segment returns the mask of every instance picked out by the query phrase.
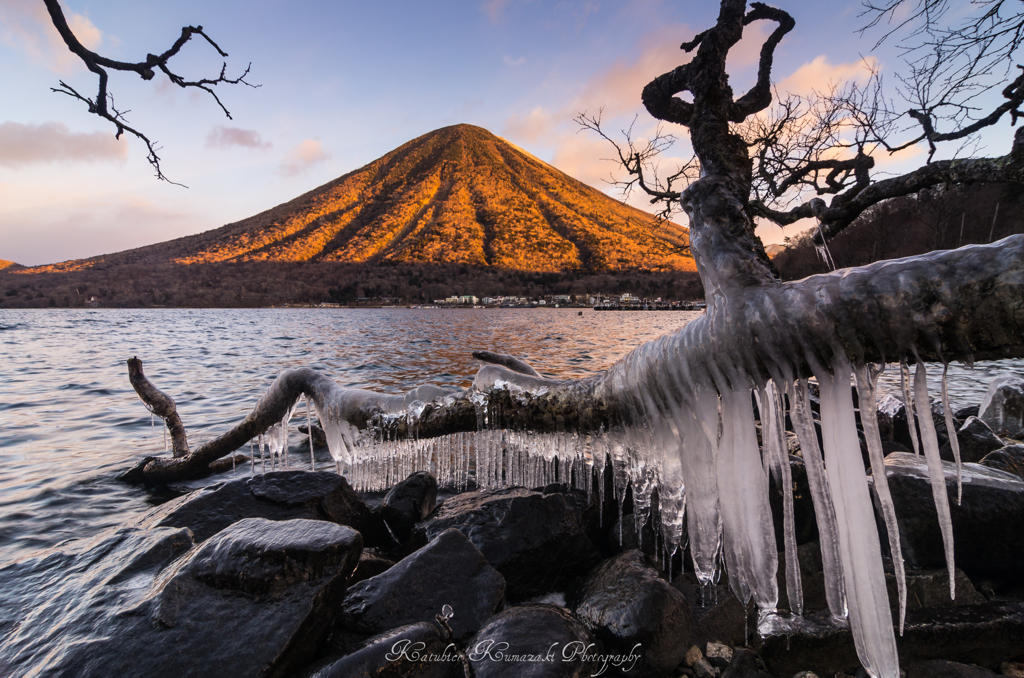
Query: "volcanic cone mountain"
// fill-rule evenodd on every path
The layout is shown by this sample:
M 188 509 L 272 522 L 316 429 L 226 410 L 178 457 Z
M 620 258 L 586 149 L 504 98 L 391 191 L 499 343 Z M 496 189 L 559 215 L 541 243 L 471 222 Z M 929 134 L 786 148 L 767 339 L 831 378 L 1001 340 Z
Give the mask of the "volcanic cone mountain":
M 375 161 L 295 199 L 247 219 L 208 232 L 126 252 L 46 268 L 53 270 L 75 270 L 99 264 L 197 264 L 227 262 L 312 262 L 461 264 L 527 271 L 695 270 L 694 261 L 680 249 L 688 243 L 688 230 L 670 222 L 658 224 L 651 215 L 625 205 L 559 171 L 478 126 L 458 125 L 436 130 L 411 141 Z

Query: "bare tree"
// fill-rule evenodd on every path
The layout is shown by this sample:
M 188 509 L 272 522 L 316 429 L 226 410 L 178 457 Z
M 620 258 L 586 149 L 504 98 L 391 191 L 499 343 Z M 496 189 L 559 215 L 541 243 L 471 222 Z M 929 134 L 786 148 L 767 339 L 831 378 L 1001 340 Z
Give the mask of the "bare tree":
M 85 96 L 63 81 L 52 91 L 70 96 L 85 103 L 89 113 L 94 114 L 112 123 L 115 127 L 118 140 L 126 132 L 141 140 L 147 146 L 147 159 L 155 171 L 157 179 L 173 183 L 163 174 L 158 153 L 160 149 L 146 134 L 129 125 L 125 115 L 127 111 L 116 108 L 113 95 L 108 88 L 109 71 L 131 72 L 148 81 L 153 79 L 158 71 L 164 74 L 170 82 L 182 88 L 196 88 L 208 93 L 230 120 L 231 114 L 218 96 L 214 88 L 222 84 L 242 84 L 252 87 L 259 87 L 245 80 L 250 70 L 250 65 L 235 79 L 226 75 L 228 65 L 224 62 L 218 76 L 196 80 L 188 80 L 172 71 L 169 63 L 194 36 L 203 37 L 224 59 L 229 56 L 204 31 L 203 26 L 186 26 L 181 29 L 181 34 L 169 48 L 158 55 L 148 54 L 145 60 L 137 62 L 123 62 L 107 58 L 86 48 L 74 34 L 68 23 L 58 0 L 43 0 L 54 26 L 71 52 L 77 56 L 98 79 L 98 90 L 94 97 Z

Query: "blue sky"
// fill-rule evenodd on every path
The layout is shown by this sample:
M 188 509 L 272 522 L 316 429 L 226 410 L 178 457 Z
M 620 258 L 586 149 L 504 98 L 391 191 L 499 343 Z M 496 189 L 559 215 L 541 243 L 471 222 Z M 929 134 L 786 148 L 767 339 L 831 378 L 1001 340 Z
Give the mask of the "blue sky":
M 614 194 L 603 181 L 613 169 L 605 143 L 578 130 L 572 116 L 604 106 L 608 128 L 621 129 L 637 115 L 636 132 L 649 135 L 656 125 L 639 103 L 642 85 L 686 59 L 678 44 L 713 24 L 718 7 L 710 1 L 608 0 L 494 0 L 457 2 L 233 1 L 61 0 L 66 14 L 84 43 L 111 58 L 133 61 L 170 46 L 184 25 L 202 25 L 229 55 L 228 76 L 252 63 L 251 80 L 261 88 L 225 87 L 219 93 L 235 119 L 228 120 L 210 97 L 177 88 L 160 77 L 148 83 L 130 74 L 112 75 L 110 89 L 132 124 L 160 142 L 164 173 L 189 189 L 155 181 L 138 140 L 113 141 L 113 129 L 69 97 L 49 92 L 62 79 L 83 93 L 95 94 L 95 79 L 67 50 L 50 24 L 41 0 L 0 0 L 0 77 L 5 84 L 0 114 L 0 258 L 35 265 L 117 251 L 207 230 L 256 214 L 365 164 L 410 139 L 443 126 L 464 122 L 483 126 L 573 176 Z M 875 39 L 857 36 L 859 1 L 775 2 L 796 17 L 797 25 L 777 50 L 775 78 L 782 88 L 803 92 L 832 80 L 861 76 L 861 56 L 876 59 L 885 72 L 900 65 L 892 53 L 870 53 Z M 760 41 L 773 26 L 755 24 L 731 58 L 732 85 L 740 91 L 753 82 Z M 210 46 L 194 39 L 177 59 L 176 71 L 188 77 L 216 75 L 222 62 Z M 1012 129 L 1004 124 L 985 140 L 994 155 L 1009 149 Z M 772 243 L 799 230 L 765 227 L 761 237 Z M 916 162 L 911 151 L 900 162 Z

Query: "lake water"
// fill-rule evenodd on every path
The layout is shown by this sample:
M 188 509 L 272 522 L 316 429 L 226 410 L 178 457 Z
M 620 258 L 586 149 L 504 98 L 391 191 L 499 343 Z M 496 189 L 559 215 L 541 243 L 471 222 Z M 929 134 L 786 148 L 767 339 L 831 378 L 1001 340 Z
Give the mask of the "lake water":
M 281 370 L 308 364 L 344 385 L 399 393 L 422 383 L 467 387 L 480 364 L 470 356 L 473 349 L 486 349 L 520 356 L 546 376 L 565 378 L 586 376 L 605 368 L 640 343 L 674 330 L 699 315 L 691 312 L 598 312 L 567 309 L 364 309 L 110 310 L 0 310 L 0 566 L 65 541 L 89 536 L 123 522 L 173 495 L 122 484 L 114 476 L 143 456 L 163 453 L 164 443 L 161 421 L 153 428 L 150 415 L 129 384 L 125 360 L 136 355 L 143 360 L 147 377 L 176 400 L 192 448 L 240 421 Z M 1024 377 L 1022 361 L 981 363 L 972 371 L 950 366 L 950 397 L 954 408 L 977 403 L 989 381 L 998 373 L 1012 371 Z M 309 467 L 308 453 L 292 452 L 291 468 Z M 898 390 L 898 375 L 883 374 L 881 390 Z M 190 488 L 219 480 L 222 476 L 190 484 Z M 325 450 L 318 463 L 333 466 Z M 941 370 L 931 370 L 929 381 L 934 385 Z

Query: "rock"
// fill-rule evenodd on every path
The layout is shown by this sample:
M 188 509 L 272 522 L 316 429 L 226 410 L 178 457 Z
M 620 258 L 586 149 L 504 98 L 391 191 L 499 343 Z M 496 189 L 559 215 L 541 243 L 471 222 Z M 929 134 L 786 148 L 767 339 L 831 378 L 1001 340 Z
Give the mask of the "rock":
M 601 563 L 567 595 L 571 610 L 587 625 L 612 653 L 627 654 L 638 644 L 643 650 L 637 669 L 638 676 L 661 676 L 673 670 L 685 657 L 687 648 L 697 641 L 694 619 L 689 606 L 681 593 L 659 577 L 657 571 L 640 551 L 632 550 L 620 554 Z
M 906 429 L 906 420 L 904 403 L 901 399 L 891 394 L 886 394 L 879 399 L 876 406 L 876 412 L 878 423 L 880 436 L 883 441 L 893 441 L 895 438 L 896 419 L 902 415 L 902 426 Z
M 694 616 L 699 642 L 704 643 L 714 640 L 734 645 L 746 645 L 746 616 L 742 605 L 726 585 L 709 586 L 704 592 L 690 571 L 672 581 L 672 585 L 683 594 Z
M 314 448 L 327 448 L 327 438 L 323 429 L 318 424 L 312 424 L 311 428 L 312 432 L 311 436 Z M 310 435 L 310 428 L 303 424 L 298 426 L 298 430 L 303 437 L 302 439 L 308 447 Z
M 319 662 L 304 673 L 302 678 L 378 678 L 382 676 L 401 676 L 405 678 L 463 678 L 462 661 L 457 647 L 446 640 L 437 626 L 431 622 L 422 622 L 394 629 L 370 638 L 348 655 L 338 658 L 330 658 Z
M 801 585 L 805 612 L 814 612 L 827 608 L 827 601 L 825 591 L 825 580 L 819 542 L 813 541 L 798 546 L 798 559 L 800 567 Z M 778 555 L 778 563 L 777 578 L 779 594 L 778 609 L 791 610 L 788 597 L 788 591 L 786 581 L 786 564 L 785 551 L 781 550 Z
M 724 644 L 716 642 L 707 643 L 705 655 L 709 663 L 718 668 L 724 668 L 728 666 L 732 660 L 733 656 L 733 652 L 732 648 Z
M 957 438 L 959 443 L 961 462 L 978 462 L 990 452 L 1004 447 L 1004 442 L 994 434 L 987 424 L 977 417 L 969 417 L 957 431 Z M 955 462 L 950 444 L 945 444 L 940 451 L 943 460 Z
M 1008 676 L 1012 676 L 1018 678 L 1024 678 L 1024 662 L 1020 661 L 1011 661 L 1007 662 L 1001 662 L 999 669 L 1001 675 Z
M 369 510 L 343 477 L 332 472 L 279 471 L 251 477 L 242 477 L 206 487 L 165 503 L 147 514 L 140 521 L 141 527 L 187 527 L 192 530 L 197 542 L 202 542 L 232 524 L 245 518 L 263 518 L 277 521 L 296 519 L 325 520 L 351 526 L 362 534 L 366 544 L 390 546 L 392 542 L 379 516 Z
M 463 639 L 474 633 L 485 621 L 497 611 L 502 600 L 505 585 L 502 576 L 490 566 L 479 550 L 459 530 L 449 529 L 437 536 L 428 544 L 383 573 L 352 585 L 340 609 L 340 624 L 348 630 L 364 634 L 375 634 L 404 625 L 433 620 L 446 604 L 452 607 L 455 616 L 448 621 L 458 639 Z
M 67 586 L 47 593 L 0 650 L 4 663 L 34 674 L 88 676 L 287 676 L 311 662 L 326 635 L 328 624 L 344 594 L 347 577 L 357 563 L 362 539 L 354 529 L 327 522 L 305 520 L 271 521 L 257 518 L 238 521 L 170 563 L 168 559 L 188 542 L 186 529 L 122 530 L 69 564 Z
M 954 413 L 955 418 L 960 421 L 964 421 L 972 416 L 977 417 L 980 413 L 980 407 L 977 405 L 957 409 Z
M 705 657 L 697 645 L 692 645 L 686 652 L 683 658 L 683 662 L 687 667 L 691 667 Z
M 610 658 L 598 652 L 595 639 L 583 624 L 563 608 L 554 605 L 531 604 L 507 609 L 491 618 L 466 645 L 474 678 L 583 678 L 595 675 L 602 665 L 598 660 L 608 658 L 608 669 L 620 667 L 630 676 L 640 675 L 631 669 L 638 660 L 638 650 L 620 657 Z
M 1004 447 L 989 453 L 986 457 L 981 460 L 981 465 L 992 468 L 1012 474 L 1024 480 L 1024 445 L 1013 445 Z
M 360 557 L 359 562 L 349 580 L 350 586 L 356 583 L 378 575 L 386 571 L 396 563 L 394 561 L 381 554 L 378 549 L 370 548 L 365 548 Z
M 599 561 L 599 555 L 585 530 L 583 508 L 574 496 L 557 492 L 545 494 L 522 488 L 504 489 L 468 492 L 448 499 L 414 529 L 413 544 L 425 543 L 447 529 L 456 528 L 463 532 L 483 554 L 489 563 L 505 577 L 507 597 L 513 601 L 522 601 L 554 591 L 563 590 L 573 577 L 583 574 Z
M 769 671 L 776 676 L 791 676 L 799 671 L 809 670 L 820 676 L 833 676 L 840 672 L 853 674 L 860 665 L 847 622 L 833 619 L 828 610 L 801 616 L 784 613 L 771 613 L 762 615 L 758 623 L 753 645 Z
M 381 515 L 396 538 L 403 544 L 409 541 L 414 525 L 429 515 L 435 508 L 438 488 L 435 476 L 427 471 L 418 471 L 394 486 L 387 494 L 381 507 Z
M 700 658 L 691 668 L 693 675 L 697 678 L 716 678 L 717 674 L 716 670 L 708 662 L 705 658 Z
M 929 660 L 912 663 L 906 667 L 906 678 L 984 678 L 997 675 L 986 669 L 943 660 Z
M 963 500 L 961 506 L 956 506 L 956 469 L 953 463 L 943 462 L 953 527 L 955 563 L 973 579 L 991 578 L 1017 580 L 1023 575 L 1020 563 L 1024 561 L 1024 481 L 1012 475 L 977 464 L 963 464 Z M 899 527 L 902 552 L 909 569 L 940 569 L 945 567 L 944 550 L 925 460 L 923 456 L 896 453 L 888 456 L 884 462 Z
M 972 583 L 960 568 L 956 568 L 954 577 L 956 598 L 950 599 L 948 573 L 946 569 L 936 570 L 910 570 L 906 571 L 907 611 L 927 608 L 956 607 L 983 604 L 987 602 L 986 598 L 975 589 Z M 886 574 L 886 584 L 893 613 L 898 615 L 898 589 L 895 575 Z
M 634 514 L 624 514 L 621 522 L 617 521 L 609 532 L 608 541 L 614 551 L 619 552 L 627 550 L 639 549 L 649 555 L 654 555 L 655 534 L 650 521 L 645 522 L 641 531 L 643 542 L 639 541 L 635 525 Z M 620 538 L 620 530 L 622 533 Z
M 996 378 L 990 383 L 981 403 L 979 418 L 987 424 L 996 433 L 1018 439 L 1024 438 L 1024 379 L 1018 376 L 1008 374 Z
M 721 678 L 772 678 L 763 668 L 755 653 L 746 649 L 739 649 L 733 655 L 732 660 L 728 666 L 721 674 Z

